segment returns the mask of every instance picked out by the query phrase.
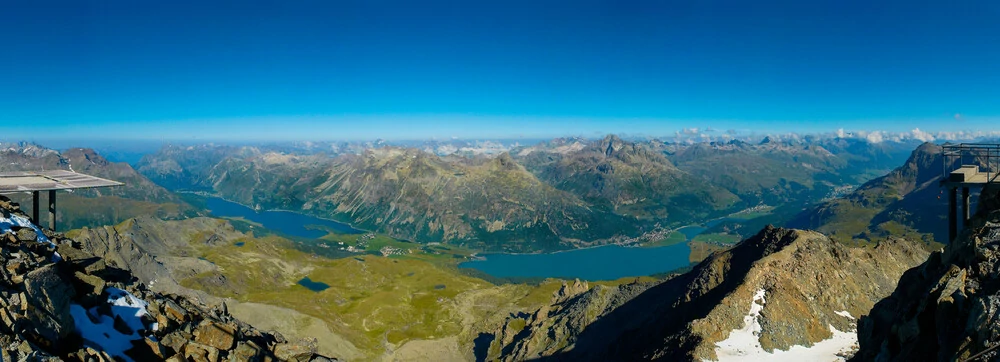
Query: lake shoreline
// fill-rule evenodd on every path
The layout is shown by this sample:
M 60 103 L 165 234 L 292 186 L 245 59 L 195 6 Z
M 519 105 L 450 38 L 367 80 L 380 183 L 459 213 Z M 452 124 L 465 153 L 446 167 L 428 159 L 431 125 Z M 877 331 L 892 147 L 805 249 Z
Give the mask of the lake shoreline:
M 649 248 L 633 247 L 612 244 L 551 253 L 521 254 L 486 254 L 484 259 L 465 261 L 456 266 L 461 269 L 472 269 L 495 278 L 540 278 L 577 279 L 592 281 L 615 280 L 623 278 L 640 277 L 664 273 L 690 266 L 689 258 L 691 251 L 687 241 L 666 246 Z
M 265 212 L 276 212 L 291 213 L 337 223 L 346 225 L 351 228 L 360 231 L 362 231 L 357 234 L 372 233 L 376 231 L 359 228 L 350 223 L 326 217 L 317 216 L 305 213 L 300 211 L 280 209 L 266 209 L 258 211 L 254 207 L 240 203 L 240 202 L 228 199 L 220 195 L 202 191 L 174 191 L 172 192 L 197 195 L 203 197 L 210 198 L 216 198 L 248 208 L 258 214 Z M 207 210 L 211 212 L 210 208 L 205 210 Z

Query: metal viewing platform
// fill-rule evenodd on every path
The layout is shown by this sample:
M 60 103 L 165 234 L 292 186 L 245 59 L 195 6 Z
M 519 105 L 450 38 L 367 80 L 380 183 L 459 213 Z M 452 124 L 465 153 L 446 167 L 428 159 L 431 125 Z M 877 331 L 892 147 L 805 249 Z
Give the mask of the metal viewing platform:
M 958 221 L 958 189 L 961 188 L 962 194 L 962 219 L 961 224 L 963 229 L 968 226 L 971 215 L 969 193 L 969 187 L 984 187 L 988 184 L 1000 182 L 998 175 L 1000 168 L 1000 144 L 966 143 L 959 144 L 947 144 L 942 146 L 942 175 L 941 186 L 949 188 L 949 243 L 957 236 L 959 230 Z
M 37 225 L 39 221 L 39 192 L 48 190 L 49 212 L 49 229 L 56 231 L 56 190 L 68 190 L 120 186 L 124 183 L 64 170 L 52 170 L 50 171 L 26 171 L 0 172 L 0 194 L 27 192 L 32 192 L 32 221 Z

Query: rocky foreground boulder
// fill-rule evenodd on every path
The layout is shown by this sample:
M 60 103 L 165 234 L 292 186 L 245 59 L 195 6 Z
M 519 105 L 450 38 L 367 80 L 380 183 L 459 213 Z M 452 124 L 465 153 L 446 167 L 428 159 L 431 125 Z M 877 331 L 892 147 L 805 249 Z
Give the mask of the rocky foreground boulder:
M 330 361 L 335 360 L 316 354 L 316 346 L 290 343 L 280 335 L 261 331 L 232 317 L 224 304 L 210 307 L 176 295 L 165 295 L 151 291 L 128 271 L 109 266 L 101 257 L 82 250 L 78 243 L 59 234 L 40 230 L 7 198 L 0 196 L 0 330 L 0 357 L 4 361 L 40 360 L 45 361 L 158 361 Z
M 860 349 L 854 359 L 861 361 L 933 361 L 995 361 L 1000 359 L 1000 188 L 989 188 L 982 193 L 978 211 L 967 229 L 941 251 L 935 252 L 922 264 L 904 274 L 894 292 L 888 297 L 876 304 L 869 315 L 859 321 L 859 335 Z
M 555 294 L 551 304 L 535 311 L 510 316 L 501 328 L 482 339 L 477 357 L 483 360 L 519 361 L 532 359 L 569 361 L 590 360 L 613 361 L 653 360 L 681 361 L 686 360 L 832 360 L 853 353 L 855 320 L 892 291 L 903 272 L 925 260 L 929 254 L 917 243 L 895 238 L 869 247 L 848 247 L 816 232 L 768 227 L 724 252 L 714 254 L 688 272 L 658 283 L 633 283 L 615 287 L 599 286 L 590 288 L 583 283 L 569 283 Z

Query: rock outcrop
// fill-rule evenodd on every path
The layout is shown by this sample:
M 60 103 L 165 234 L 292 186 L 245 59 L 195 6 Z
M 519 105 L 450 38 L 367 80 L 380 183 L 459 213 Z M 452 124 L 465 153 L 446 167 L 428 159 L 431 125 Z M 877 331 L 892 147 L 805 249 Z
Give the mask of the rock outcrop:
M 856 356 L 857 360 L 898 361 L 923 360 L 955 361 L 994 361 L 1000 358 L 1000 297 L 1000 188 L 988 188 L 982 195 L 977 213 L 966 230 L 953 242 L 940 251 L 934 253 L 921 265 L 904 273 L 894 293 L 875 305 L 870 314 L 859 321 L 859 334 L 860 350 Z
M 166 221 L 146 216 L 129 219 L 118 225 L 80 229 L 69 232 L 69 236 L 78 242 L 83 250 L 102 257 L 109 264 L 129 271 L 141 282 L 150 286 L 153 290 L 164 293 L 176 294 L 217 304 L 209 294 L 181 287 L 177 281 L 196 274 L 216 270 L 211 262 L 198 259 L 191 244 L 206 245 L 229 244 L 247 235 L 235 230 L 231 224 L 221 220 L 202 217 Z
M 553 303 L 534 312 L 511 316 L 501 329 L 496 332 L 487 359 L 520 360 L 537 358 L 557 360 L 716 360 L 756 351 L 763 359 L 796 346 L 809 346 L 855 330 L 854 318 L 865 313 L 879 300 L 889 294 L 904 271 L 924 261 L 928 254 L 918 243 L 894 238 L 874 246 L 859 248 L 848 247 L 816 232 L 768 227 L 755 236 L 743 241 L 727 251 L 714 254 L 689 272 L 658 283 L 635 283 L 612 287 L 584 288 L 568 285 L 553 297 Z M 758 329 L 747 344 L 728 350 L 719 346 L 751 324 Z
M 62 235 L 39 229 L 7 198 L 0 196 L 0 296 L 0 356 L 1 360 L 138 361 L 328 361 L 332 359 L 316 354 L 316 346 L 289 343 L 281 335 L 263 332 L 231 316 L 225 305 L 210 307 L 176 295 L 165 295 L 151 291 L 128 271 L 111 266 L 101 257 L 80 249 L 80 244 Z

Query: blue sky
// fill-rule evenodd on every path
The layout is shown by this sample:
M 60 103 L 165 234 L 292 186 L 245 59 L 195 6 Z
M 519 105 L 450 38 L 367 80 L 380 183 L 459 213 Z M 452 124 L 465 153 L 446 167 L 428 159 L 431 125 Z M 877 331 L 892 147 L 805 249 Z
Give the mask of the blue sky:
M 917 127 L 925 130 L 992 129 L 1000 114 L 1000 8 L 997 1 L 808 1 L 766 2 L 704 1 L 376 1 L 172 2 L 126 1 L 7 1 L 0 12 L 0 138 L 93 137 L 131 139 L 341 139 L 452 137 L 537 137 L 615 133 L 666 135 L 688 127 L 780 132 L 810 132 L 846 129 L 904 131 Z

